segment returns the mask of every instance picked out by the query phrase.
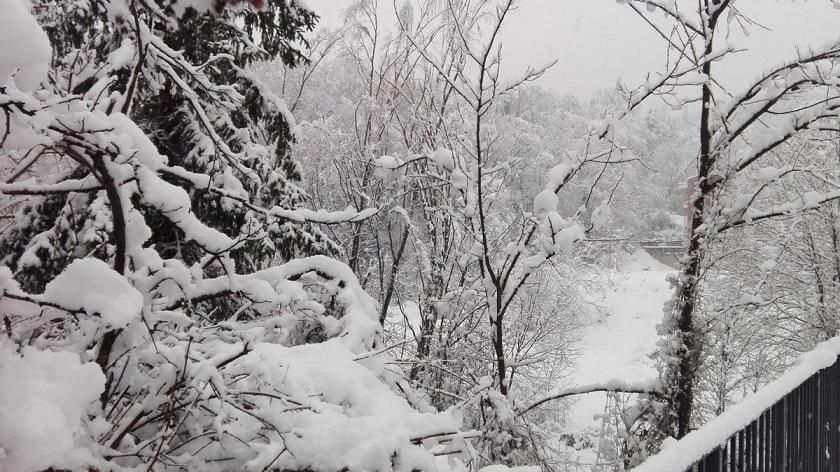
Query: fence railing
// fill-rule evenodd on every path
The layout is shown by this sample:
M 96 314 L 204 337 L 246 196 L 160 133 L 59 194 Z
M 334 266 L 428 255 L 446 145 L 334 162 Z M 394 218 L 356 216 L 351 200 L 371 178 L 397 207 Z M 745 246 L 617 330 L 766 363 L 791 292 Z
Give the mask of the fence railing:
M 840 344 L 840 338 L 835 338 L 820 345 L 813 351 L 802 356 L 797 364 L 782 376 L 676 443 L 671 445 L 636 468 L 634 472 L 819 472 L 827 471 L 840 472 Z

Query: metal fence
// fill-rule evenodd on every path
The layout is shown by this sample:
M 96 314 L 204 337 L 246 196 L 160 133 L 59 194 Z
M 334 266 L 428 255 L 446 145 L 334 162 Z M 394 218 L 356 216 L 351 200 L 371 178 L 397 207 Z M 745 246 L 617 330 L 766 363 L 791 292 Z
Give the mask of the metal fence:
M 840 472 L 840 359 L 832 365 L 817 372 L 761 414 L 757 419 L 730 437 L 687 470 L 697 472 Z

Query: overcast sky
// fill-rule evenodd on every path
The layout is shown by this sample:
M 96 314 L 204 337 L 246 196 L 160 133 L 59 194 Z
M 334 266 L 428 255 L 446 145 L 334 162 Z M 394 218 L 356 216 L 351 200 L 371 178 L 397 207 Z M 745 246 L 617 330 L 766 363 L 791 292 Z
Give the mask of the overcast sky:
M 642 20 L 626 6 L 618 4 L 615 0 L 520 0 L 518 9 L 509 21 L 503 35 L 503 67 L 512 75 L 529 64 L 540 65 L 557 58 L 559 63 L 540 80 L 539 84 L 561 94 L 588 96 L 595 90 L 614 87 L 619 77 L 630 86 L 642 82 L 646 72 L 662 70 L 665 50 L 662 42 Z M 795 46 L 817 45 L 840 35 L 840 10 L 833 7 L 831 0 L 737 0 L 736 6 L 754 20 L 773 30 L 769 32 L 754 26 L 749 37 L 735 37 L 734 43 L 749 50 L 732 57 L 718 66 L 718 73 L 724 85 L 737 91 L 763 68 L 795 55 Z M 325 25 L 334 26 L 338 24 L 341 10 L 348 4 L 349 0 L 307 0 L 309 5 L 321 16 Z M 394 15 L 390 0 L 384 0 L 383 12 Z

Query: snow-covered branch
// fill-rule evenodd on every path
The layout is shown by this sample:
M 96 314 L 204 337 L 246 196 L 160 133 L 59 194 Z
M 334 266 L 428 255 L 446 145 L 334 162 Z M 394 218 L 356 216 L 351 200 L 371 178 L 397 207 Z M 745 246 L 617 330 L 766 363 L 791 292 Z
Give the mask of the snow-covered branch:
M 557 391 L 549 393 L 535 400 L 533 400 L 525 406 L 516 408 L 517 415 L 523 415 L 536 408 L 548 402 L 572 396 L 581 395 L 598 392 L 623 393 L 658 396 L 662 395 L 662 391 L 659 387 L 658 381 L 638 382 L 628 382 L 617 380 L 612 380 L 605 383 L 583 385 L 561 389 Z

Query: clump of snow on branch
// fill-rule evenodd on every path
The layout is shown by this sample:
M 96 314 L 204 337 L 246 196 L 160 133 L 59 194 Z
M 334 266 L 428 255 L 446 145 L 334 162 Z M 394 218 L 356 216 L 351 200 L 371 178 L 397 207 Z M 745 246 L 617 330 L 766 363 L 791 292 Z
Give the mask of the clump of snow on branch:
M 80 259 L 73 262 L 60 274 L 48 284 L 42 298 L 45 300 L 71 310 L 79 310 L 100 316 L 103 324 L 112 328 L 122 328 L 141 315 L 143 297 L 127 280 L 102 261 L 94 259 Z
M 13 77 L 18 88 L 23 91 L 33 91 L 46 76 L 51 58 L 51 47 L 46 34 L 39 26 L 28 10 L 30 6 L 28 0 L 4 0 L 2 7 L 3 13 L 0 17 L 0 44 L 5 45 L 0 50 L 0 86 L 7 82 Z

